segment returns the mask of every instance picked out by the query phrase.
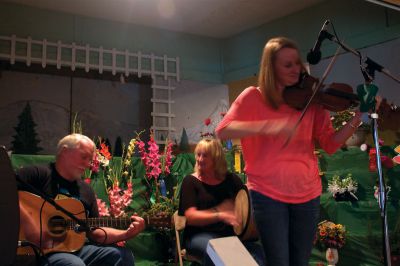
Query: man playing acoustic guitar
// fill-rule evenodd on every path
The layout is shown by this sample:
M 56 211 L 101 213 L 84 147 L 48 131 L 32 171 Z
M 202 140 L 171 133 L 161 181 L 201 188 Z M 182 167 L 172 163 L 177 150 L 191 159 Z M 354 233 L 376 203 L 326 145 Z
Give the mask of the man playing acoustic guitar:
M 18 189 L 35 193 L 33 189 L 24 183 L 28 183 L 38 190 L 48 195 L 59 203 L 73 203 L 69 204 L 63 204 L 62 207 L 80 219 L 76 221 L 35 195 L 27 196 L 28 192 L 20 192 L 20 237 L 38 246 L 46 255 L 41 260 L 41 265 L 130 265 L 134 265 L 133 254 L 129 249 L 116 246 L 111 244 L 131 239 L 145 229 L 145 221 L 140 217 L 133 215 L 130 219 L 127 228 L 123 230 L 105 226 L 86 226 L 78 222 L 86 219 L 97 218 L 99 214 L 95 194 L 92 188 L 81 179 L 85 169 L 89 168 L 95 152 L 95 145 L 91 139 L 81 134 L 72 134 L 60 139 L 57 148 L 56 162 L 45 166 L 32 166 L 21 168 L 16 172 L 19 178 Z M 61 194 L 69 197 L 65 199 L 57 199 Z

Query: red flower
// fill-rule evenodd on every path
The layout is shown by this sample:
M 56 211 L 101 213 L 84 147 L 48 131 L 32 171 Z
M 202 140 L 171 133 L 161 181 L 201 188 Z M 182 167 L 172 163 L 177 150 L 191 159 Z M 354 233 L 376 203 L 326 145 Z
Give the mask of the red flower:
M 208 118 L 204 120 L 204 124 L 207 126 L 211 124 L 211 120 L 212 119 Z
M 108 149 L 108 146 L 106 144 L 102 143 L 101 144 L 100 143 L 101 147 L 100 153 L 108 160 L 110 160 L 112 157 Z

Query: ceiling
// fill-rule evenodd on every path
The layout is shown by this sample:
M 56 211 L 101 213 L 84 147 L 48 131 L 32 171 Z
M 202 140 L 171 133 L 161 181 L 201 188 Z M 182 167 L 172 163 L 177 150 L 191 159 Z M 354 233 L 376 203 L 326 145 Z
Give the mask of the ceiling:
M 281 17 L 283 17 L 324 1 L 325 0 L 66 0 L 0 0 L 1 1 L 10 2 L 32 6 L 40 8 L 115 21 L 143 25 L 163 29 L 217 38 L 223 38 L 228 37 L 258 26 Z

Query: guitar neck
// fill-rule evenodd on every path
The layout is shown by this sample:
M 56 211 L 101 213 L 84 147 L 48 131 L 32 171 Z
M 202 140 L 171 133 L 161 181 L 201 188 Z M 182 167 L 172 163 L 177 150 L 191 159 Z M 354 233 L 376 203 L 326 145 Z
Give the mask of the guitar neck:
M 100 217 L 98 218 L 90 218 L 86 219 L 86 221 L 89 227 L 110 227 L 118 229 L 127 229 L 131 223 L 131 219 L 127 217 L 123 218 L 104 217 Z
M 97 218 L 87 218 L 85 221 L 89 227 L 110 227 L 124 230 L 128 228 L 132 221 L 129 217 L 118 218 L 108 217 L 99 217 Z M 167 216 L 153 217 L 145 216 L 142 218 L 146 221 L 146 226 L 149 226 L 159 228 L 171 227 L 171 216 Z M 76 222 L 72 220 L 68 220 L 69 229 L 74 229 Z

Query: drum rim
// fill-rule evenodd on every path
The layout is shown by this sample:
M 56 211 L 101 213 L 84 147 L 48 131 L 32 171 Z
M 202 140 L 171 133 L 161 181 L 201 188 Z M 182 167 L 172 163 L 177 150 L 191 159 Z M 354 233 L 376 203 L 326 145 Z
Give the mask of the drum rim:
M 251 209 L 250 201 L 249 192 L 246 186 L 242 186 L 244 187 L 240 189 L 237 194 L 241 192 L 239 191 L 245 191 L 247 197 L 248 203 L 248 214 L 247 214 L 245 226 L 243 227 L 241 233 L 239 234 L 238 235 L 239 238 L 243 237 L 247 231 L 247 229 L 248 229 L 251 217 L 250 216 L 252 215 L 248 215 L 251 213 L 250 207 Z

